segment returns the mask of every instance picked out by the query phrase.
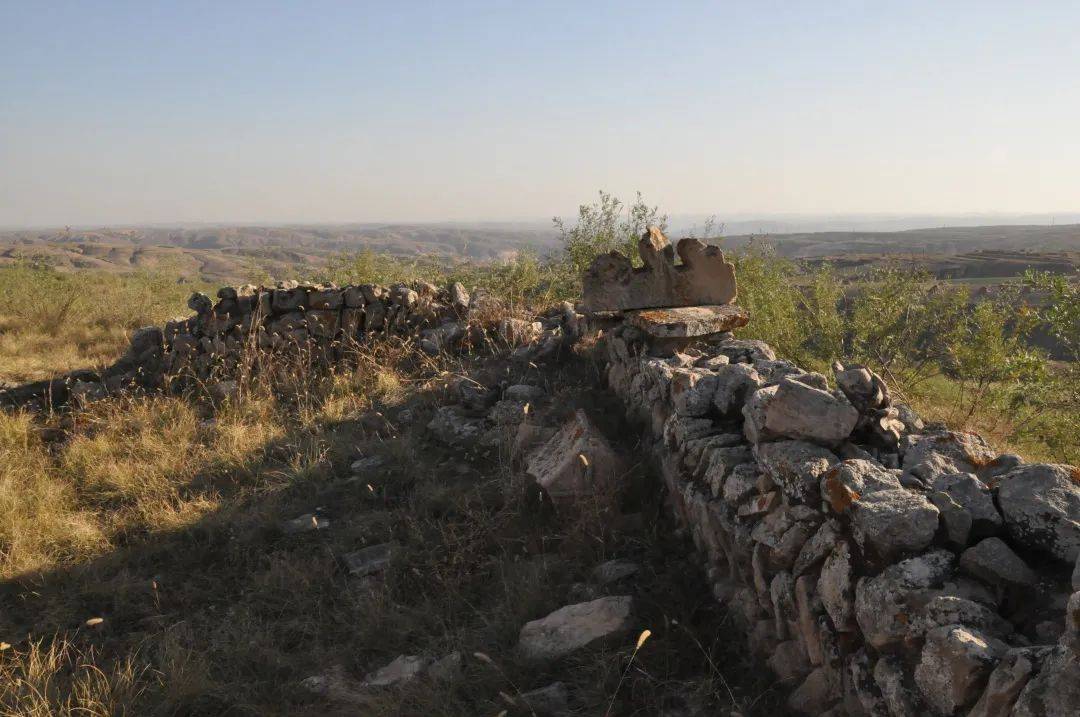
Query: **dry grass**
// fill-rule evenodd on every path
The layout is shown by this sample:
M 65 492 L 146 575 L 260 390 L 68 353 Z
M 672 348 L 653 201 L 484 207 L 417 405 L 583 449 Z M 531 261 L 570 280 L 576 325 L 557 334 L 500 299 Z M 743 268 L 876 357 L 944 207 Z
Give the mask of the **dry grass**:
M 596 369 L 584 356 L 544 372 L 500 363 L 473 366 L 448 357 L 424 358 L 403 342 L 382 342 L 357 353 L 353 367 L 327 375 L 297 365 L 246 383 L 240 400 L 216 408 L 197 396 L 107 400 L 69 415 L 0 415 L 0 543 L 0 640 L 13 645 L 0 655 L 0 715 L 83 714 L 242 715 L 355 714 L 358 706 L 328 704 L 299 688 L 301 679 L 336 667 L 355 679 L 403 654 L 484 653 L 491 662 L 467 658 L 461 680 L 372 694 L 360 711 L 372 715 L 476 715 L 516 709 L 503 698 L 562 678 L 579 694 L 583 714 L 601 714 L 614 699 L 613 714 L 651 714 L 685 694 L 753 712 L 774 702 L 692 563 L 670 559 L 688 551 L 661 522 L 653 479 L 643 465 L 634 468 L 626 511 L 644 511 L 643 528 L 614 531 L 597 508 L 567 523 L 535 500 L 500 448 L 461 452 L 431 443 L 424 427 L 453 377 L 467 373 L 514 382 L 538 380 L 557 393 L 557 411 L 589 406 L 611 436 L 628 436 L 607 393 L 595 387 Z M 582 655 L 542 670 L 520 662 L 513 648 L 522 624 L 578 599 L 591 566 L 613 556 L 629 556 L 644 565 L 635 585 L 642 621 L 654 634 L 635 656 L 633 642 Z M 344 553 L 391 539 L 403 546 L 388 572 L 375 582 L 349 578 L 341 563 Z M 317 509 L 332 522 L 328 530 L 290 536 L 281 522 Z M 386 461 L 379 470 L 353 477 L 347 466 L 361 455 L 378 455 Z M 632 440 L 621 449 L 634 456 Z

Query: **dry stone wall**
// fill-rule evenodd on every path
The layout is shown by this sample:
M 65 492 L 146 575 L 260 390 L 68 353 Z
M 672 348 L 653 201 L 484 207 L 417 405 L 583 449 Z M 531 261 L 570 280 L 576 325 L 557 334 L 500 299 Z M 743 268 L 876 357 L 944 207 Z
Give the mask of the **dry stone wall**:
M 501 304 L 481 289 L 470 294 L 460 283 L 441 288 L 425 282 L 387 286 L 368 284 L 354 286 L 306 285 L 287 280 L 272 287 L 224 287 L 218 291 L 216 301 L 201 293 L 193 294 L 187 303 L 194 315 L 169 321 L 163 326 L 137 329 L 123 358 L 101 372 L 78 371 L 59 378 L 0 391 L 0 406 L 53 406 L 90 401 L 119 392 L 182 389 L 194 383 L 209 385 L 212 392 L 228 395 L 232 376 L 254 355 L 304 356 L 331 362 L 341 359 L 351 347 L 392 335 L 414 338 L 419 349 L 430 354 L 490 343 L 531 355 L 553 351 L 578 325 L 572 306 L 563 305 L 534 321 L 510 316 Z
M 749 649 L 792 688 L 791 709 L 808 714 L 893 715 L 1076 715 L 1080 710 L 1080 471 L 1069 465 L 1027 464 L 1017 455 L 999 455 L 979 436 L 924 424 L 911 409 L 894 403 L 883 380 L 863 367 L 834 365 L 831 379 L 781 360 L 767 344 L 721 333 L 650 342 L 634 317 L 605 314 L 597 350 L 609 385 L 643 433 L 666 485 L 666 501 L 696 543 L 716 598 L 744 625 Z M 421 351 L 463 350 L 494 340 L 523 359 L 539 358 L 588 331 L 586 319 L 566 303 L 534 321 L 510 317 L 482 290 L 469 294 L 461 285 L 319 286 L 283 282 L 274 287 L 223 288 L 215 301 L 200 293 L 191 297 L 192 316 L 136 332 L 125 357 L 101 373 L 85 372 L 0 393 L 0 404 L 79 402 L 131 388 L 152 391 L 188 381 L 226 380 L 251 346 L 266 354 L 314 351 L 332 361 L 351 346 L 392 334 L 413 337 Z M 515 441 L 533 447 L 530 467 L 551 479 L 544 487 L 560 502 L 572 501 L 580 487 L 577 443 L 591 434 L 583 413 L 559 433 L 550 429 L 518 430 Z M 430 429 L 452 443 L 482 432 L 483 424 L 447 406 L 433 420 Z
M 906 406 L 894 405 L 884 381 L 863 367 L 835 365 L 833 380 L 779 359 L 768 345 L 722 333 L 681 352 L 657 352 L 638 328 L 625 322 L 607 333 L 601 342 L 609 385 L 644 432 L 666 484 L 668 502 L 702 554 L 715 598 L 728 606 L 746 630 L 749 648 L 791 687 L 790 708 L 804 714 L 894 715 L 1080 715 L 1080 540 L 1080 471 L 1069 465 L 1025 464 L 1017 455 L 999 455 L 979 436 L 926 425 Z

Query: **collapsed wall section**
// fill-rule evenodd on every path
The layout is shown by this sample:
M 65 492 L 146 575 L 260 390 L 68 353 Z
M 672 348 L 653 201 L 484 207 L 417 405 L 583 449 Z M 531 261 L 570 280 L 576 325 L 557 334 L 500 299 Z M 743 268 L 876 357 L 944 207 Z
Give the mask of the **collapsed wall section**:
M 746 630 L 750 650 L 793 688 L 789 707 L 804 714 L 895 715 L 1059 715 L 1080 713 L 1080 591 L 1080 482 L 1080 471 L 1070 466 L 1025 463 L 1016 455 L 998 455 L 979 436 L 926 425 L 908 407 L 894 404 L 882 379 L 862 367 L 834 366 L 835 389 L 827 377 L 778 359 L 768 345 L 721 334 L 682 353 L 652 356 L 641 330 L 624 322 L 601 339 L 608 384 L 643 431 L 666 483 L 668 504 L 693 537 L 718 600 L 727 605 Z

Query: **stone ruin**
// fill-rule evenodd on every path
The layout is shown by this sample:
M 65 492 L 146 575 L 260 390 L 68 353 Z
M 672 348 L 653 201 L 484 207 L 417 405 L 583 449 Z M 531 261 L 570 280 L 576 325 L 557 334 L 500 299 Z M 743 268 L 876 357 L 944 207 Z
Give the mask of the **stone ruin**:
M 413 337 L 421 351 L 466 350 L 487 339 L 500 342 L 523 361 L 546 355 L 582 335 L 600 336 L 595 352 L 604 365 L 605 380 L 637 427 L 665 486 L 664 502 L 692 539 L 716 598 L 744 628 L 749 650 L 791 688 L 789 708 L 805 715 L 1080 715 L 1080 470 L 1072 466 L 1026 462 L 1017 455 L 999 455 L 980 436 L 924 423 L 911 408 L 895 401 L 883 380 L 865 367 L 835 363 L 831 378 L 778 358 L 768 344 L 731 335 L 750 319 L 736 301 L 735 275 L 719 250 L 689 239 L 679 242 L 680 266 L 662 233 L 651 229 L 642 240 L 643 270 L 612 254 L 598 258 L 585 276 L 584 316 L 567 304 L 534 321 L 493 317 L 482 291 L 469 296 L 461 286 L 334 287 L 281 284 L 274 288 L 222 289 L 216 303 L 201 294 L 191 298 L 195 316 L 136 333 L 127 356 L 101 374 L 84 373 L 6 392 L 1 401 L 86 398 L 134 386 L 153 391 L 173 376 L 211 374 L 224 362 L 235 361 L 249 342 L 270 352 L 317 348 L 333 357 L 349 344 L 391 335 Z M 515 386 L 493 405 L 476 395 L 489 417 L 477 419 L 454 406 L 441 407 L 428 428 L 449 443 L 509 436 L 521 464 L 562 510 L 619 480 L 625 463 L 582 411 L 560 429 L 537 424 L 527 408 L 534 386 Z M 568 606 L 523 627 L 520 648 L 529 658 L 550 659 L 630 628 L 631 598 L 616 596 Z

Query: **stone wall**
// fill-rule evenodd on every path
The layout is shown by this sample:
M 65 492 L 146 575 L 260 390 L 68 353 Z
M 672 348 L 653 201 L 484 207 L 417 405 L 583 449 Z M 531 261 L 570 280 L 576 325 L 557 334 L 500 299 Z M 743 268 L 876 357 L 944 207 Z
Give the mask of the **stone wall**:
M 881 378 L 862 368 L 835 365 L 833 380 L 778 359 L 767 344 L 721 335 L 682 354 L 649 356 L 638 328 L 621 323 L 602 339 L 609 385 L 620 397 L 630 418 L 642 427 L 667 486 L 667 501 L 700 550 L 716 599 L 728 605 L 747 632 L 749 648 L 792 688 L 790 707 L 803 714 L 904 715 L 1080 715 L 1080 591 L 1080 470 L 1066 465 L 1026 464 L 1016 455 L 997 455 L 979 436 L 926 425 L 908 407 L 894 405 Z
M 82 370 L 65 376 L 0 391 L 0 405 L 38 407 L 85 402 L 121 392 L 170 389 L 181 390 L 196 383 L 203 385 L 227 382 L 254 356 L 301 356 L 331 362 L 344 358 L 350 348 L 391 335 L 413 338 L 420 350 L 431 353 L 491 343 L 525 352 L 551 351 L 567 334 L 563 326 L 576 327 L 572 306 L 560 306 L 535 321 L 512 316 L 500 303 L 482 290 L 469 293 L 459 284 L 441 288 L 425 282 L 387 286 L 368 284 L 355 286 L 303 285 L 288 280 L 273 287 L 224 287 L 217 292 L 217 301 L 199 292 L 191 296 L 187 305 L 196 314 L 167 322 L 164 327 L 145 327 L 133 333 L 129 348 L 116 363 L 100 372 Z
M 770 346 L 724 334 L 704 339 L 684 351 L 651 356 L 639 328 L 608 315 L 597 348 L 609 385 L 642 430 L 666 485 L 666 500 L 699 549 L 714 594 L 745 627 L 749 648 L 792 688 L 791 709 L 810 714 L 894 715 L 1063 715 L 1080 713 L 1080 474 L 1064 465 L 1026 464 L 1016 455 L 998 455 L 978 436 L 924 424 L 910 408 L 894 404 L 883 380 L 861 367 L 835 365 L 832 379 L 777 359 Z M 566 303 L 534 321 L 511 317 L 484 292 L 467 293 L 462 286 L 301 286 L 289 281 L 274 287 L 222 288 L 216 302 L 198 293 L 188 302 L 195 315 L 136 332 L 125 357 L 101 373 L 85 372 L 0 393 L 0 404 L 60 403 L 134 389 L 149 391 L 227 376 L 242 363 L 247 347 L 265 355 L 314 352 L 332 361 L 347 355 L 349 347 L 393 334 L 413 338 L 420 351 L 462 350 L 494 342 L 526 359 L 544 356 L 585 331 L 585 319 Z M 446 408 L 431 428 L 454 436 L 472 426 Z M 572 460 L 583 452 L 572 447 L 557 453 Z

